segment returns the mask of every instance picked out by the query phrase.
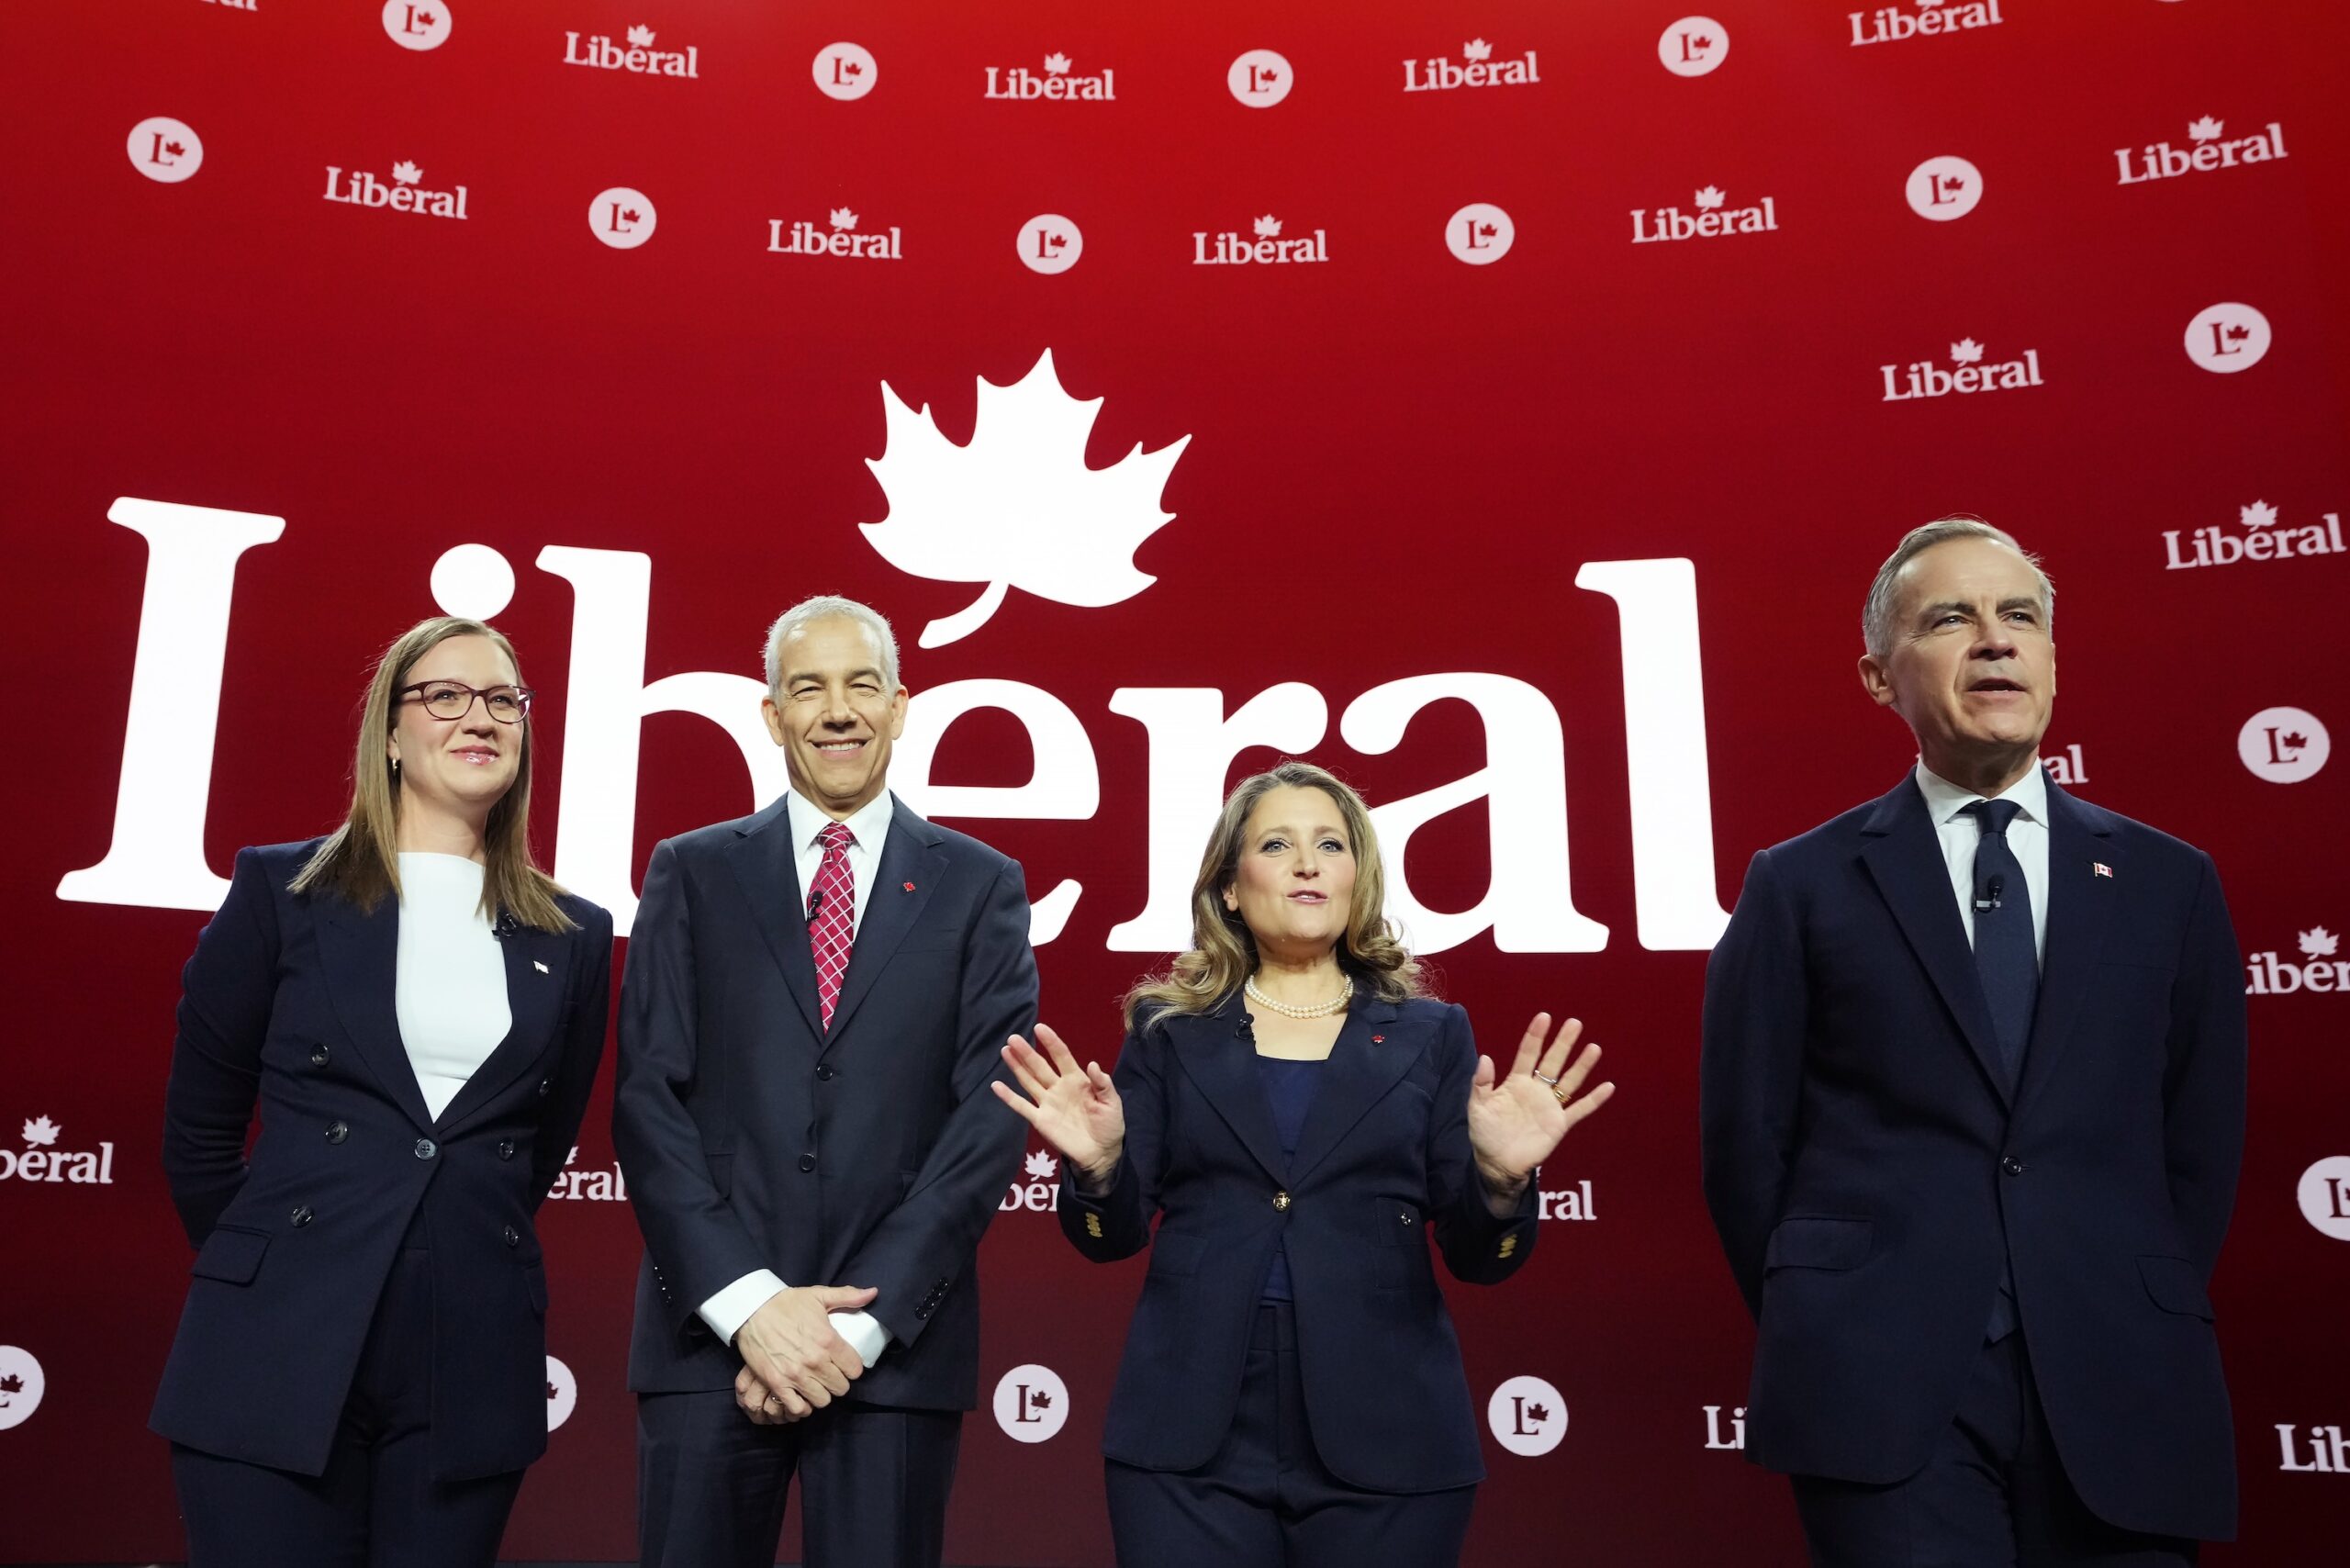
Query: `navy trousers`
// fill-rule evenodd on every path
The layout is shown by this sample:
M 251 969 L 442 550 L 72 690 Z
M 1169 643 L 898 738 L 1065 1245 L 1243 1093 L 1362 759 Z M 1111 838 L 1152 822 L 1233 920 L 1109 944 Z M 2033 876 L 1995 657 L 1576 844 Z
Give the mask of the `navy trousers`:
M 639 1534 L 642 1568 L 771 1568 L 776 1557 L 790 1481 L 796 1472 L 802 1486 L 803 1562 L 807 1568 L 937 1568 L 943 1556 L 946 1513 L 959 1447 L 961 1412 L 882 1408 L 839 1400 L 796 1424 L 756 1426 L 736 1406 L 731 1391 L 639 1396 Z
M 1233 1427 L 1217 1453 L 1202 1469 L 1164 1473 L 1106 1462 L 1108 1504 L 1117 1562 L 1124 1568 L 1448 1568 L 1458 1562 L 1474 1501 L 1475 1486 L 1407 1495 L 1371 1492 L 1350 1486 L 1323 1466 L 1308 1431 L 1292 1307 L 1269 1302 L 1258 1308 Z
M 1984 1347 L 1953 1423 L 1923 1471 L 1899 1483 L 1874 1486 L 1800 1474 L 1791 1479 L 1815 1568 L 2184 1568 L 2197 1561 L 2195 1541 L 2120 1529 L 2093 1516 L 2075 1491 L 2063 1468 L 2036 1393 L 2023 1333 L 2012 1333 Z
M 173 1445 L 173 1467 L 188 1542 L 190 1568 L 252 1568 L 261 1564 L 300 1564 L 305 1568 L 487 1568 L 493 1563 L 523 1472 L 456 1482 L 436 1481 L 430 1471 L 430 1404 L 433 1306 L 428 1253 L 411 1244 L 397 1254 L 376 1309 L 324 1473 L 315 1478 Z

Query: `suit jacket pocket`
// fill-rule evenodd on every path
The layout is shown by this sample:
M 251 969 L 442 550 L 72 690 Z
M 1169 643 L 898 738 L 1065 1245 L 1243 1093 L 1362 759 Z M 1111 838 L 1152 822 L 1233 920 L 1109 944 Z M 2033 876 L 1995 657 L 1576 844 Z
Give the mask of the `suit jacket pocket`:
M 1796 1215 L 1782 1219 L 1770 1237 L 1765 1256 L 1765 1270 L 1785 1267 L 1806 1268 L 1828 1271 L 1852 1270 L 1866 1260 L 1873 1244 L 1874 1221 L 1866 1218 L 1830 1216 Z
M 2203 1279 L 2195 1265 L 2187 1260 L 2165 1256 L 2141 1256 L 2136 1260 L 2143 1281 L 2155 1305 L 2167 1312 L 2213 1321 L 2215 1316 Z
M 240 1285 L 248 1284 L 255 1276 L 272 1238 L 266 1233 L 234 1226 L 217 1226 L 203 1244 L 192 1266 L 193 1275 Z

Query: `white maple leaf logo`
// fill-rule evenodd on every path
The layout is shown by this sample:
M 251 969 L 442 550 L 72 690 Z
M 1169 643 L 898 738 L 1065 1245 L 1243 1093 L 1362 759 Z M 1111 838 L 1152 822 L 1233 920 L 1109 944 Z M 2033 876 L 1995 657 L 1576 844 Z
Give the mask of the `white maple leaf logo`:
M 1275 216 L 1264 215 L 1254 219 L 1254 231 L 1256 236 L 1261 238 L 1276 238 L 1282 232 L 1282 224 Z
M 2189 123 L 2188 131 L 2191 140 L 2199 143 L 2218 140 L 2223 131 L 2223 122 L 2207 115 Z
M 967 636 L 990 619 L 1013 585 L 1063 604 L 1098 608 L 1130 599 L 1156 580 L 1131 563 L 1143 540 L 1174 517 L 1160 510 L 1160 493 L 1190 435 L 1147 454 L 1140 446 L 1104 469 L 1086 466 L 1085 447 L 1102 399 L 1075 400 L 1062 389 L 1047 349 L 1025 377 L 1005 388 L 979 378 L 972 440 L 958 447 L 939 431 L 926 403 L 917 415 L 884 383 L 886 444 L 883 457 L 867 460 L 890 504 L 885 521 L 859 525 L 868 543 L 896 569 L 934 580 L 987 584 L 979 599 L 960 612 L 927 623 L 918 645 L 934 647 Z
M 1953 364 L 1964 365 L 1979 363 L 1985 354 L 1984 347 L 1970 337 L 1951 345 L 1950 357 Z
M 1710 185 L 1694 193 L 1693 203 L 1698 209 L 1709 211 L 1720 208 L 1726 201 L 1726 193 L 1716 186 Z
M 392 172 L 395 182 L 401 185 L 413 185 L 420 182 L 421 169 L 412 162 L 403 160 L 394 165 Z
M 1045 1180 L 1055 1179 L 1058 1170 L 1058 1160 L 1050 1152 L 1039 1149 L 1027 1154 L 1024 1162 L 1024 1173 L 1031 1178 Z
M 2264 501 L 2256 501 L 2250 505 L 2239 508 L 2240 521 L 2248 529 L 2257 530 L 2270 526 L 2276 521 L 2278 510 Z
M 855 230 L 858 222 L 858 215 L 848 207 L 829 209 L 829 222 L 834 229 L 846 230 Z
M 1058 75 L 1068 73 L 1071 68 L 1071 59 L 1064 53 L 1055 52 L 1045 57 L 1044 65 L 1047 73 Z
M 629 45 L 635 47 L 649 47 L 654 43 L 655 35 L 654 29 L 641 24 L 630 27 L 627 35 Z
M 1493 58 L 1494 47 L 1483 39 L 1472 39 L 1460 46 L 1460 58 L 1464 60 L 1489 60 Z
M 22 1125 L 22 1137 L 27 1145 L 32 1147 L 44 1147 L 55 1144 L 62 1129 L 46 1115 L 42 1115 L 26 1120 Z
M 2338 941 L 2337 935 L 2322 925 L 2298 934 L 2299 949 L 2307 957 L 2315 958 L 2333 957 L 2337 950 Z M 31 1130 L 28 1125 L 28 1137 Z

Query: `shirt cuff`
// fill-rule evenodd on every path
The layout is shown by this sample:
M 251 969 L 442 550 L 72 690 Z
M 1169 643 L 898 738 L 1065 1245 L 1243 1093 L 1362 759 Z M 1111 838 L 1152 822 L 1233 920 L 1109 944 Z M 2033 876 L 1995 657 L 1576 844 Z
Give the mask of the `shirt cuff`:
M 868 1371 L 876 1363 L 891 1339 L 888 1329 L 867 1310 L 836 1311 L 830 1315 L 831 1327 L 859 1356 Z
M 731 1344 L 737 1330 L 771 1297 L 788 1287 L 771 1270 L 759 1269 L 745 1275 L 716 1293 L 698 1308 L 698 1315 L 722 1342 Z

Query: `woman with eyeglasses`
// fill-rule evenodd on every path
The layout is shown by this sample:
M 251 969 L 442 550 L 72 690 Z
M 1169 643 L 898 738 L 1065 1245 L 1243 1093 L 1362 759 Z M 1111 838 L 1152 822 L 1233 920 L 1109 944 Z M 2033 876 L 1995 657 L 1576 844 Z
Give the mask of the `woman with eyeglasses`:
M 612 923 L 608 912 L 563 890 L 532 864 L 528 840 L 532 700 L 507 638 L 479 622 L 442 617 L 418 623 L 383 653 L 365 693 L 348 815 L 324 839 L 241 850 L 229 891 L 185 967 L 166 1103 L 164 1174 L 196 1253 L 191 1285 L 151 1422 L 171 1449 L 193 1568 L 345 1563 L 397 1568 L 491 1563 L 525 1468 L 546 1448 L 545 1275 L 532 1217 L 570 1154 L 606 1037 Z

